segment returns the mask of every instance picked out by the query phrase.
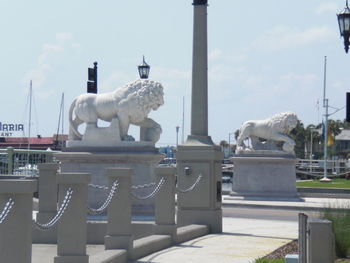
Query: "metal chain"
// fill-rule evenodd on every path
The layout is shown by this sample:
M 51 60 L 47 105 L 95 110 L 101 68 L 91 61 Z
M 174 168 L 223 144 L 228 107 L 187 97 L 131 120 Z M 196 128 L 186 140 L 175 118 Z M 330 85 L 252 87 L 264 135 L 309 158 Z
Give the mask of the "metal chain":
M 88 207 L 88 213 L 91 214 L 95 215 L 103 213 L 109 205 L 116 191 L 118 186 L 119 186 L 119 182 L 116 180 L 113 184 L 110 191 L 109 195 L 108 195 L 106 200 L 102 205 L 100 208 L 95 209 Z
M 296 168 L 296 172 L 303 174 L 309 175 L 311 176 L 318 177 L 318 176 L 320 177 L 324 175 L 323 172 L 319 173 L 318 172 L 312 173 L 304 171 L 297 169 Z M 346 175 L 350 173 L 350 170 L 347 171 L 343 173 L 336 174 L 336 176 L 341 176 Z
M 38 229 L 41 230 L 48 230 L 56 224 L 60 219 L 64 213 L 70 202 L 72 197 L 73 192 L 72 188 L 69 188 L 67 191 L 63 201 L 57 213 L 53 219 L 47 223 L 43 224 L 39 223 L 38 222 L 34 220 L 32 221 L 34 226 Z
M 137 195 L 132 192 L 131 193 L 134 198 L 141 200 L 145 200 L 151 198 L 153 198 L 159 191 L 163 185 L 165 181 L 165 179 L 166 178 L 162 177 L 159 182 L 158 184 L 152 193 L 151 192 L 148 196 L 142 197 L 141 197 Z
M 153 181 L 152 183 L 140 185 L 133 186 L 130 188 L 134 189 L 137 189 L 151 187 L 156 185 Z
M 6 203 L 4 208 L 0 215 L 0 224 L 3 223 L 10 211 L 14 204 L 14 201 L 10 198 L 7 203 Z
M 200 174 L 193 185 L 189 188 L 185 190 L 183 190 L 178 187 L 176 187 L 176 189 L 178 192 L 185 193 L 192 191 L 199 183 L 203 176 Z
M 93 188 L 105 190 L 108 190 L 108 187 L 106 186 L 92 184 L 88 184 L 88 186 Z

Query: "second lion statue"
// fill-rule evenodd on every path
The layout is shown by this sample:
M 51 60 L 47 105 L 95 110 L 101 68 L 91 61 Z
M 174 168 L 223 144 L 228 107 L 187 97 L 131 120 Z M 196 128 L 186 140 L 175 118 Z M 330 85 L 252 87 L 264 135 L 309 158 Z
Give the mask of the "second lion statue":
M 242 124 L 239 133 L 237 140 L 237 152 L 247 150 L 278 150 L 290 153 L 294 152 L 295 141 L 291 138 L 287 136 L 290 131 L 297 126 L 298 119 L 296 114 L 291 112 L 285 112 L 274 115 L 270 118 L 263 120 L 248 121 Z M 244 140 L 250 138 L 252 144 L 252 148 L 247 148 L 244 143 Z
M 89 93 L 80 95 L 72 102 L 69 113 L 69 121 L 70 125 L 69 134 L 69 140 L 83 140 L 83 135 L 78 130 L 78 126 L 85 122 L 89 126 L 97 127 L 98 119 L 109 122 L 117 121 L 117 126 L 120 130 L 115 132 L 120 135 L 120 141 L 127 141 L 131 139 L 128 133 L 130 124 L 136 125 L 146 129 L 148 135 L 145 140 L 154 142 L 158 141 L 162 130 L 160 125 L 153 120 L 147 117 L 151 110 L 157 110 L 160 106 L 164 104 L 163 95 L 163 86 L 158 82 L 146 79 L 144 80 L 138 80 L 129 84 L 110 93 L 94 94 Z

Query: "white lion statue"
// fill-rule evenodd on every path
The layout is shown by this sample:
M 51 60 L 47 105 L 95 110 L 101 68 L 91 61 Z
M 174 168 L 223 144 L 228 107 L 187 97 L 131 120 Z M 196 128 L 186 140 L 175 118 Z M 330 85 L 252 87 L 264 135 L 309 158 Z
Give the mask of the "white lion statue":
M 86 134 L 89 127 L 102 132 L 104 128 L 97 127 L 97 123 L 99 119 L 104 121 L 111 122 L 111 127 L 118 129 L 115 133 L 119 135 L 121 141 L 130 141 L 132 137 L 128 135 L 129 126 L 131 124 L 142 127 L 143 133 L 142 140 L 154 142 L 158 141 L 162 130 L 160 125 L 153 120 L 147 117 L 151 110 L 157 110 L 160 106 L 164 104 L 163 95 L 163 86 L 158 82 L 146 79 L 142 79 L 128 84 L 110 93 L 94 94 L 89 93 L 80 95 L 72 102 L 69 113 L 69 121 L 70 125 L 69 134 L 69 140 L 82 140 L 84 136 L 78 131 L 78 126 L 83 123 L 87 124 Z
M 237 152 L 244 150 L 278 150 L 290 153 L 294 152 L 295 141 L 286 135 L 297 126 L 298 119 L 296 114 L 289 112 L 283 112 L 275 115 L 267 119 L 263 120 L 253 120 L 245 122 L 241 127 L 239 133 L 237 140 Z M 247 148 L 243 141 L 250 138 L 252 146 L 251 148 Z

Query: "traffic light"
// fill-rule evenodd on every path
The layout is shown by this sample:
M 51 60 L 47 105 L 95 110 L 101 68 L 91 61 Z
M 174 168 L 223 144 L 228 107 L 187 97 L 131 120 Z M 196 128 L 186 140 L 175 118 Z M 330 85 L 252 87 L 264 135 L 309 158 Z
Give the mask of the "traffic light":
M 93 93 L 97 94 L 97 62 L 94 62 L 94 68 L 88 68 L 88 74 L 87 89 L 87 93 Z
M 346 122 L 350 122 L 350 92 L 347 92 L 346 95 Z

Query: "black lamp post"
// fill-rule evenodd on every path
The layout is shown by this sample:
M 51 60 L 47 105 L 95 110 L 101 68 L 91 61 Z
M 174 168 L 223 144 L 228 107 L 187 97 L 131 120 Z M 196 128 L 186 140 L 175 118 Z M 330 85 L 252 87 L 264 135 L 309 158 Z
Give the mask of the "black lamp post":
M 344 46 L 346 53 L 348 53 L 349 47 L 350 41 L 349 43 L 350 31 L 350 10 L 348 6 L 348 0 L 346 0 L 346 6 L 342 12 L 338 14 L 337 14 L 339 26 L 340 34 L 344 39 Z
M 139 74 L 141 79 L 147 79 L 149 75 L 150 67 L 145 61 L 144 55 L 143 57 L 143 63 L 140 65 L 138 67 Z

